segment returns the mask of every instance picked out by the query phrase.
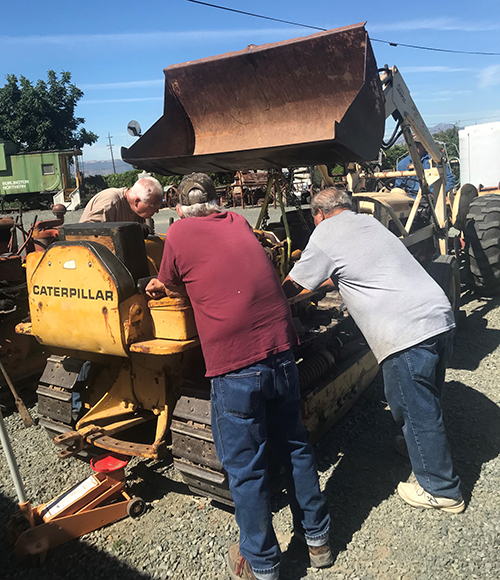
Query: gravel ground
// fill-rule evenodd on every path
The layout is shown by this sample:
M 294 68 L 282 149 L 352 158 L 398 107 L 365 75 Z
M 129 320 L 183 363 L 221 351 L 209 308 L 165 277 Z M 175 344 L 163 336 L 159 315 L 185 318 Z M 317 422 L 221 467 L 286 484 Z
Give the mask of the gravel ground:
M 281 571 L 281 579 L 368 580 L 438 580 L 459 579 L 498 580 L 500 576 L 500 496 L 498 492 L 500 473 L 500 392 L 498 377 L 500 362 L 500 298 L 478 299 L 466 293 L 462 297 L 462 317 L 448 374 L 444 405 L 445 417 L 456 468 L 462 480 L 467 509 L 463 514 L 455 515 L 412 508 L 400 500 L 396 492 L 397 482 L 411 479 L 410 462 L 393 451 L 392 440 L 397 431 L 386 405 L 379 377 L 370 385 L 351 412 L 314 447 L 322 486 L 328 499 L 332 516 L 331 543 L 336 562 L 330 569 L 317 571 L 308 567 L 301 549 L 287 548 L 291 535 L 291 518 L 285 496 L 274 496 L 274 524 L 284 552 Z M 225 561 L 227 546 L 238 539 L 238 530 L 231 512 L 208 500 L 192 495 L 179 476 L 168 463 L 134 459 L 128 470 L 131 493 L 143 498 L 148 504 L 147 512 L 137 520 L 128 518 L 52 550 L 43 566 L 33 562 L 16 562 L 11 547 L 6 540 L 0 543 L 1 577 L 7 579 L 92 579 L 105 576 L 110 580 L 149 579 L 227 580 Z M 90 467 L 76 460 L 57 461 L 55 447 L 41 427 L 25 428 L 17 414 L 6 412 L 5 421 L 28 495 L 33 505 L 46 502 L 90 473 Z M 0 529 L 4 529 L 18 504 L 3 452 L 0 456 Z M 36 417 L 36 407 L 33 403 L 32 414 Z

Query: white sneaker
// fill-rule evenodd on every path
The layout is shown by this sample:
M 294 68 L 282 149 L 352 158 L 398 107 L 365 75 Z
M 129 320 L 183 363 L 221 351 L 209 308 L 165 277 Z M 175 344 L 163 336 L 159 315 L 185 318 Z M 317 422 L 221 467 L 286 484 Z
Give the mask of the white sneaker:
M 400 497 L 411 506 L 429 509 L 436 509 L 450 513 L 460 513 L 464 511 L 465 505 L 461 495 L 459 499 L 452 499 L 433 495 L 426 491 L 417 483 L 405 483 L 401 482 L 398 486 L 397 490 Z

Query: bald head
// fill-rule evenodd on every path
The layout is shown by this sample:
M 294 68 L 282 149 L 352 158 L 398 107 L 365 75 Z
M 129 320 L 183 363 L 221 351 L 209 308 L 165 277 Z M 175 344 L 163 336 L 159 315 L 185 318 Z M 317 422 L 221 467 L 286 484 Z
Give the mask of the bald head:
M 152 177 L 144 177 L 136 182 L 127 192 L 127 198 L 131 208 L 136 214 L 145 219 L 150 218 L 160 209 L 163 199 L 163 189 L 159 181 Z

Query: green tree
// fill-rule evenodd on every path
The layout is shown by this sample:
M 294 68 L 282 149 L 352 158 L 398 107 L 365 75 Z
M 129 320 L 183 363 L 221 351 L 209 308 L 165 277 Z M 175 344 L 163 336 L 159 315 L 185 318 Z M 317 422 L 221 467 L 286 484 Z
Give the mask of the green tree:
M 102 176 L 102 177 L 106 187 L 115 187 L 119 188 L 124 187 L 130 188 L 137 180 L 142 171 L 139 169 L 135 169 L 117 174 L 111 174 Z M 178 186 L 183 176 L 179 175 L 171 175 L 167 176 L 153 173 L 151 175 L 157 179 L 163 187 L 174 185 Z M 229 173 L 222 173 L 218 174 L 212 173 L 210 175 L 216 186 L 223 185 L 233 182 L 233 176 Z
M 117 174 L 112 174 L 104 175 L 103 178 L 106 183 L 106 187 L 120 188 L 124 187 L 131 188 L 137 180 L 141 170 L 137 169 L 133 169 L 128 171 Z
M 94 133 L 86 130 L 83 126 L 85 119 L 75 116 L 75 107 L 84 94 L 77 86 L 71 83 L 71 73 L 62 71 L 60 79 L 52 69 L 47 72 L 47 81 L 39 80 L 34 86 L 25 76 L 7 75 L 5 85 L 0 88 L 0 139 L 13 142 L 23 151 L 81 148 L 85 144 L 92 145 L 99 137 Z
M 384 160 L 382 164 L 382 170 L 386 171 L 391 170 L 397 170 L 397 164 L 400 159 L 404 157 L 408 154 L 408 150 L 406 145 L 395 145 L 385 151 L 385 155 Z
M 459 183 L 459 175 L 460 171 L 459 166 L 459 127 L 456 125 L 451 128 L 434 133 L 433 136 L 440 146 L 443 142 L 446 146 L 446 148 L 450 162 L 451 170 L 455 177 L 456 183 Z

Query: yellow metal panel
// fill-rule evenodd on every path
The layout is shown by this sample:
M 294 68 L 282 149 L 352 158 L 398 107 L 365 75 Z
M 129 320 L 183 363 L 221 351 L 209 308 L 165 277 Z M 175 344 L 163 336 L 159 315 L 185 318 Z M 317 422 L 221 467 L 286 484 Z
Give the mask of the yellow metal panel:
M 372 351 L 368 351 L 355 362 L 350 364 L 344 371 L 333 380 L 308 395 L 302 404 L 302 420 L 308 432 L 310 441 L 316 441 L 338 421 L 352 406 L 361 393 L 371 382 L 375 377 L 378 371 L 378 366 Z
M 65 348 L 117 355 L 126 355 L 122 333 L 117 287 L 113 279 L 90 250 L 83 246 L 51 246 L 32 270 L 34 260 L 27 263 L 27 274 L 29 286 L 29 301 L 33 333 L 42 344 Z
M 29 253 L 26 257 L 26 267 L 28 282 L 28 289 L 29 287 L 29 280 L 31 275 L 44 255 L 44 251 L 37 251 Z
M 169 355 L 184 352 L 200 344 L 198 337 L 187 341 L 175 340 L 157 339 L 139 342 L 135 343 L 130 346 L 130 352 L 139 353 L 157 355 Z
M 148 263 L 151 276 L 155 276 L 158 274 L 162 258 L 164 245 L 165 241 L 165 235 L 157 235 L 153 236 L 146 237 L 145 241 L 146 251 L 148 259 Z
M 160 339 L 177 340 L 187 340 L 197 336 L 197 330 L 195 324 L 193 312 L 191 307 L 186 307 L 179 310 L 171 310 L 167 308 L 155 308 L 150 310 L 153 321 L 155 337 Z
M 197 336 L 197 331 L 193 312 L 191 304 L 187 297 L 179 298 L 164 297 L 158 300 L 150 300 L 148 304 L 153 322 L 154 334 L 157 339 L 178 340 L 187 340 Z
M 80 420 L 77 425 L 78 432 L 90 442 L 99 447 L 113 451 L 118 451 L 131 455 L 157 458 L 164 443 L 166 433 L 170 425 L 172 411 L 179 395 L 182 379 L 167 373 L 166 359 L 162 357 L 147 357 L 143 355 L 136 355 L 122 363 L 119 374 L 110 386 L 109 376 L 104 372 L 98 379 L 104 388 L 104 394 Z M 127 440 L 129 428 L 146 421 L 156 421 L 154 439 L 149 445 L 141 444 Z M 183 365 L 184 357 L 180 356 L 176 362 L 172 361 L 174 366 Z M 120 433 L 120 439 L 112 437 Z

